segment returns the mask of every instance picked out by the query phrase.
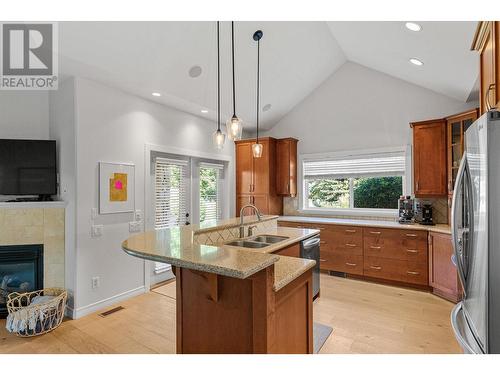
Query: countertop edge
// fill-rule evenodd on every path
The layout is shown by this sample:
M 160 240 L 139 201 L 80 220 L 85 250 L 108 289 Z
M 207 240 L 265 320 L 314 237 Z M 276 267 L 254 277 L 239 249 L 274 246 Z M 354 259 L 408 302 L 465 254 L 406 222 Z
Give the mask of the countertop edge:
M 268 259 L 259 263 L 258 265 L 245 272 L 239 271 L 218 266 L 207 263 L 202 264 L 180 259 L 157 256 L 130 249 L 124 246 L 122 242 L 122 250 L 129 255 L 142 259 L 170 264 L 173 266 L 181 267 L 199 271 L 212 273 L 224 276 L 232 277 L 240 279 L 245 279 L 266 268 L 276 263 L 279 259 L 279 255 L 270 254 Z M 237 249 L 236 249 L 236 251 L 242 251 Z
M 273 289 L 276 293 L 277 292 L 285 287 L 293 281 L 311 269 L 316 265 L 316 261 L 314 260 L 298 258 L 304 261 L 304 264 L 291 272 L 287 272 L 285 277 L 284 277 L 274 284 Z M 280 256 L 280 260 L 275 264 L 275 268 L 278 267 L 279 262 L 284 258 L 288 258 L 285 256 Z
M 349 226 L 364 226 L 404 230 L 415 230 L 447 234 L 451 234 L 451 229 L 448 224 L 437 224 L 433 226 L 429 225 L 415 224 L 401 224 L 396 222 L 390 221 L 386 223 L 380 220 L 373 220 L 373 223 L 370 223 L 370 219 L 364 219 L 360 220 L 354 219 L 329 218 L 323 217 L 297 216 L 280 216 L 277 222 L 300 222 L 318 224 L 327 224 Z

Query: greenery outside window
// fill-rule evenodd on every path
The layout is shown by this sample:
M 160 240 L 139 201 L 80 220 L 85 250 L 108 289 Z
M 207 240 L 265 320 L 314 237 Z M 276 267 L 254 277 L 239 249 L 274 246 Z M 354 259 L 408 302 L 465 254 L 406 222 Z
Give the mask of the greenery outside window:
M 367 155 L 338 159 L 303 160 L 303 176 L 304 190 L 303 209 L 332 211 L 339 210 L 392 210 L 397 209 L 399 195 L 403 194 L 405 163 L 405 157 L 403 152 Z

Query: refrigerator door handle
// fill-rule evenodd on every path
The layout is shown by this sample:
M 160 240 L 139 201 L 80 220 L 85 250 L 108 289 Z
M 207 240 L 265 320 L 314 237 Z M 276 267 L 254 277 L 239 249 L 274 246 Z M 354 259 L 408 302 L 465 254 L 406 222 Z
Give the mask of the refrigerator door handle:
M 463 314 L 462 310 L 463 306 L 461 301 L 453 309 L 451 313 L 451 324 L 456 338 L 459 343 L 464 350 L 465 353 L 472 354 L 482 354 L 479 348 L 474 349 L 464 335 L 463 336 L 464 327 L 461 329 L 460 325 L 466 324 L 465 319 L 461 318 L 462 322 L 460 324 L 458 314 Z
M 466 167 L 466 154 L 464 154 L 460 164 L 452 200 L 451 227 L 452 237 L 453 241 L 452 242 L 457 265 L 458 274 L 462 284 L 465 296 L 466 290 L 466 283 L 465 273 L 462 255 L 464 250 L 463 247 L 463 239 L 459 230 L 458 231 L 457 215 L 459 215 L 458 208 L 458 204 L 462 193 L 464 176 Z

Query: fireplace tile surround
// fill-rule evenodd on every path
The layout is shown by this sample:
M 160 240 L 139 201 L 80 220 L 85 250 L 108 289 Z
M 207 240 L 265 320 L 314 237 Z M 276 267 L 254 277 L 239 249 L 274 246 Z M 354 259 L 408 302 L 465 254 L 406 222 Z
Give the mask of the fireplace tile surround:
M 4 246 L 13 245 L 19 245 L 42 244 L 44 251 L 43 263 L 44 269 L 44 278 L 43 283 L 44 287 L 59 287 L 64 288 L 65 280 L 65 209 L 61 207 L 12 208 L 10 204 L 7 209 L 0 206 L 0 245 Z

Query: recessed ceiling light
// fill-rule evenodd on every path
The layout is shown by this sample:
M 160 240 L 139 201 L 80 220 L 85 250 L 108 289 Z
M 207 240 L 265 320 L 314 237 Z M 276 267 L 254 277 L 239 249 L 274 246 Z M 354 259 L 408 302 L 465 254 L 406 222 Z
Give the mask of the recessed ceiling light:
M 272 106 L 271 104 L 266 104 L 263 108 L 263 112 L 266 112 L 270 110 Z
M 406 28 L 412 31 L 413 31 L 417 32 L 422 30 L 421 24 L 420 26 L 419 24 L 412 22 L 406 22 L 405 27 L 406 25 Z
M 205 109 L 203 109 L 202 108 L 201 113 L 208 113 L 209 111 Z
M 195 78 L 200 76 L 202 72 L 202 68 L 200 66 L 196 65 L 194 66 L 193 66 L 189 69 L 188 73 L 191 78 Z
M 424 64 L 421 60 L 414 58 L 410 58 L 410 62 L 415 65 L 420 66 L 424 65 Z
M 159 97 L 161 96 L 161 94 L 157 92 L 153 92 L 152 95 L 152 96 Z

